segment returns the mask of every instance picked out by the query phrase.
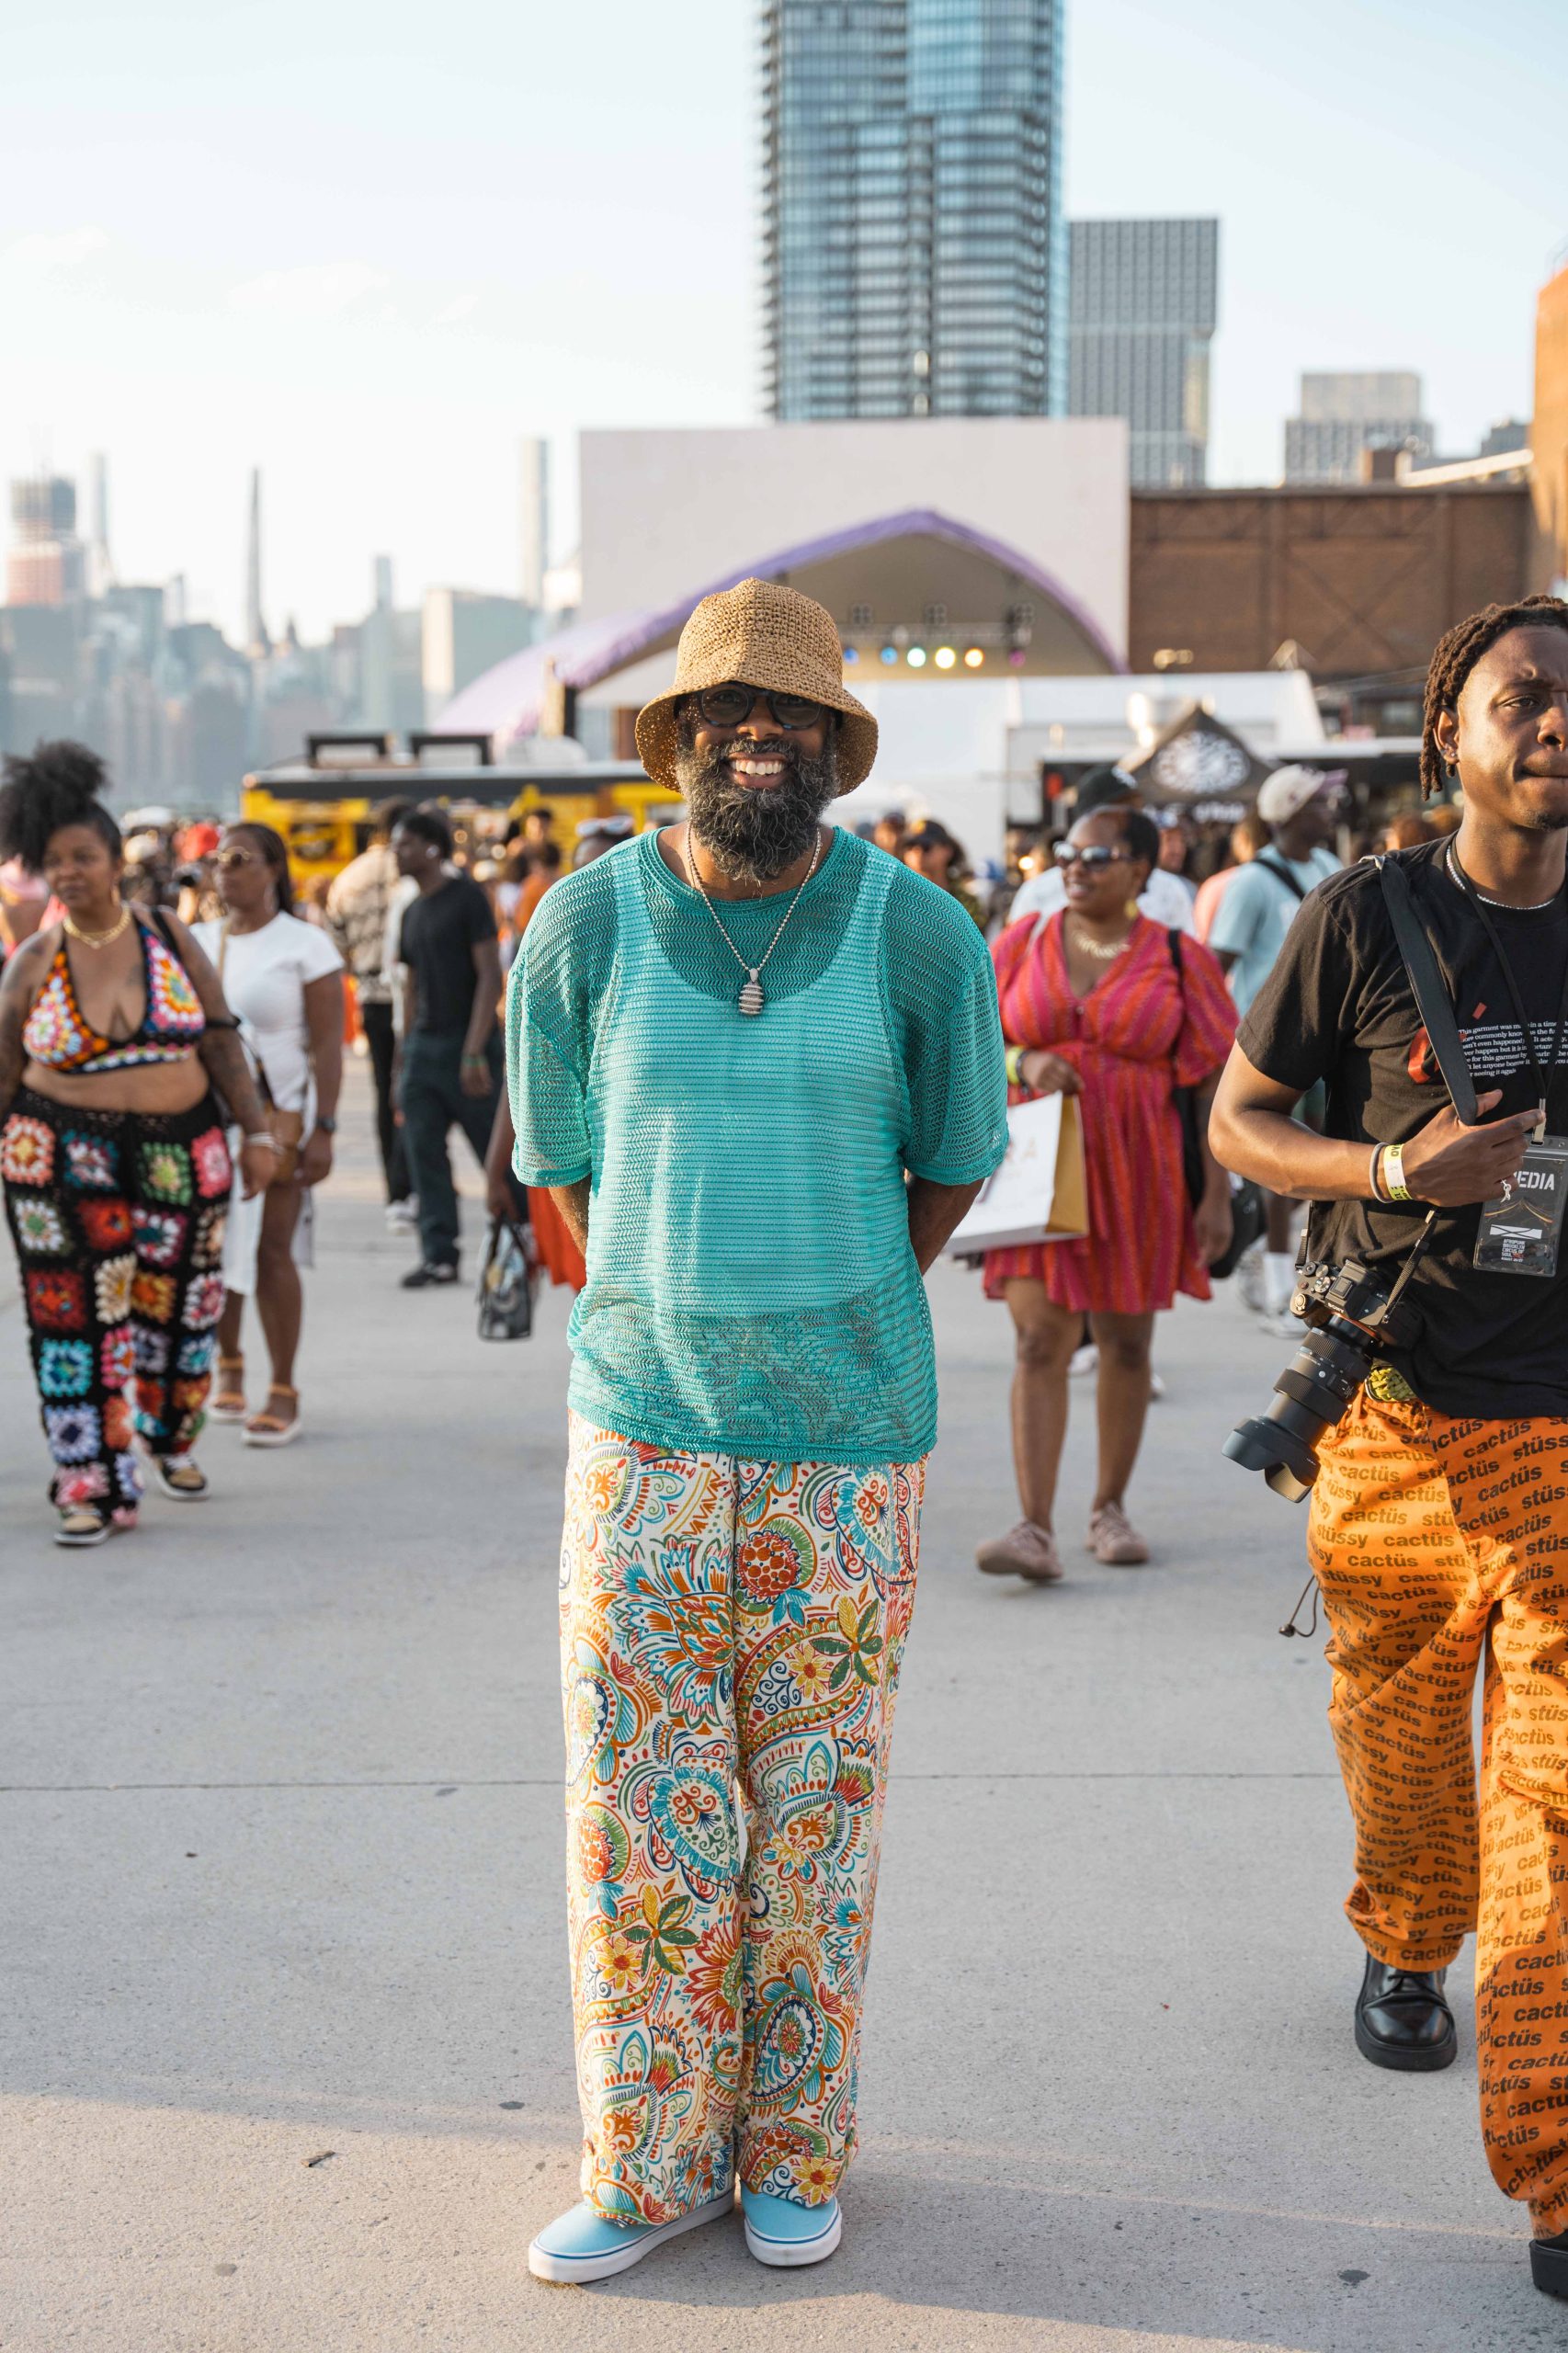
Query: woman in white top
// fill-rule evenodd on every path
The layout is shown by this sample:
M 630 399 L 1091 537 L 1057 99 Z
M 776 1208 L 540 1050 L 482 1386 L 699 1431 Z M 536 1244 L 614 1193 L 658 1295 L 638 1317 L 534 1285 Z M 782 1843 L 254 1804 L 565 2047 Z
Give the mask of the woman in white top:
M 271 827 L 241 823 L 227 829 L 214 861 L 223 917 L 194 926 L 194 935 L 222 975 L 224 993 L 266 1076 L 278 1134 L 291 1147 L 280 1156 L 278 1174 L 265 1193 L 232 1211 L 223 1252 L 224 1306 L 219 1326 L 219 1376 L 213 1418 L 244 1421 L 247 1444 L 287 1445 L 300 1434 L 299 1398 L 292 1379 L 303 1311 L 299 1263 L 309 1263 L 310 1189 L 330 1173 L 342 1066 L 344 994 L 342 960 L 326 931 L 296 917 L 285 845 Z M 246 1417 L 241 1336 L 245 1297 L 254 1291 L 270 1360 L 270 1385 L 265 1409 Z

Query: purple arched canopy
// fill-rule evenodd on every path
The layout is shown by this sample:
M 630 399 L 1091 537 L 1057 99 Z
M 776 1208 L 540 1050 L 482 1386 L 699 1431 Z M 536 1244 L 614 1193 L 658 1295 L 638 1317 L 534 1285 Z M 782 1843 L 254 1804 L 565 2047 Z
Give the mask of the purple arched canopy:
M 634 610 L 576 624 L 497 664 L 459 693 L 441 714 L 442 730 L 488 732 L 500 745 L 536 732 L 548 664 L 562 685 L 580 692 L 674 643 L 696 603 L 748 577 L 792 579 L 816 566 L 901 540 L 936 540 L 992 563 L 1025 594 L 1048 606 L 1068 635 L 1081 642 L 1085 670 L 1122 674 L 1126 665 L 1094 618 L 1063 585 L 1021 551 L 935 509 L 913 509 L 860 522 L 736 566 L 663 608 Z

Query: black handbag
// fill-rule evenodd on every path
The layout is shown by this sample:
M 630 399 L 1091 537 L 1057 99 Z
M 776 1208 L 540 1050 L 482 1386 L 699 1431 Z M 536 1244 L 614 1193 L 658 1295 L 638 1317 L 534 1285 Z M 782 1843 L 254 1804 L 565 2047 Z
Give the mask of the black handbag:
M 507 1220 L 492 1220 L 477 1290 L 479 1338 L 493 1341 L 514 1340 L 530 1336 L 538 1270 L 530 1247 L 531 1237 L 527 1228 Z
M 1225 1280 L 1234 1270 L 1244 1254 L 1258 1241 L 1266 1227 L 1266 1209 L 1262 1190 L 1251 1180 L 1231 1177 L 1233 1235 L 1225 1253 L 1207 1269 L 1211 1280 Z M 1178 1085 L 1173 1087 L 1173 1099 L 1181 1123 L 1183 1176 L 1190 1208 L 1196 1210 L 1204 1191 L 1205 1174 L 1202 1152 L 1203 1121 L 1197 1088 Z M 1173 927 L 1167 934 L 1169 951 L 1185 1000 L 1185 977 L 1180 932 Z

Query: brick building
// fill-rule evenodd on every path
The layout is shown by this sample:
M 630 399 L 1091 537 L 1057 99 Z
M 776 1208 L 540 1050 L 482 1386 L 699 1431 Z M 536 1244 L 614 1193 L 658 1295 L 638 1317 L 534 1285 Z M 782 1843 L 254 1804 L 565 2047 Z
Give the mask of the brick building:
M 1321 682 L 1386 679 L 1391 698 L 1406 699 L 1410 677 L 1424 673 L 1435 641 L 1451 623 L 1480 606 L 1549 585 L 1526 483 L 1465 483 L 1428 489 L 1376 485 L 1133 492 L 1131 504 L 1129 665 L 1135 673 L 1153 668 L 1257 671 L 1279 658 L 1300 661 Z M 1375 696 L 1356 716 L 1403 732 L 1403 722 Z

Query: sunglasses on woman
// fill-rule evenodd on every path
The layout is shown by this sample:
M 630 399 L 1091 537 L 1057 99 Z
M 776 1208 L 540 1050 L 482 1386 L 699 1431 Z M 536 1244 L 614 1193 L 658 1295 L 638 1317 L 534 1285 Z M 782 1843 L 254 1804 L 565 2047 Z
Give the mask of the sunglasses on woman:
M 1056 846 L 1054 854 L 1056 864 L 1067 870 L 1080 864 L 1087 873 L 1097 872 L 1115 863 L 1128 861 L 1131 853 L 1123 847 L 1089 846 L 1081 847 L 1063 842 Z
M 814 726 L 824 717 L 824 707 L 816 700 L 798 695 L 756 688 L 739 683 L 728 683 L 699 691 L 694 699 L 699 716 L 707 726 L 734 728 L 748 721 L 758 700 L 764 705 L 778 727 L 787 732 L 799 732 Z

